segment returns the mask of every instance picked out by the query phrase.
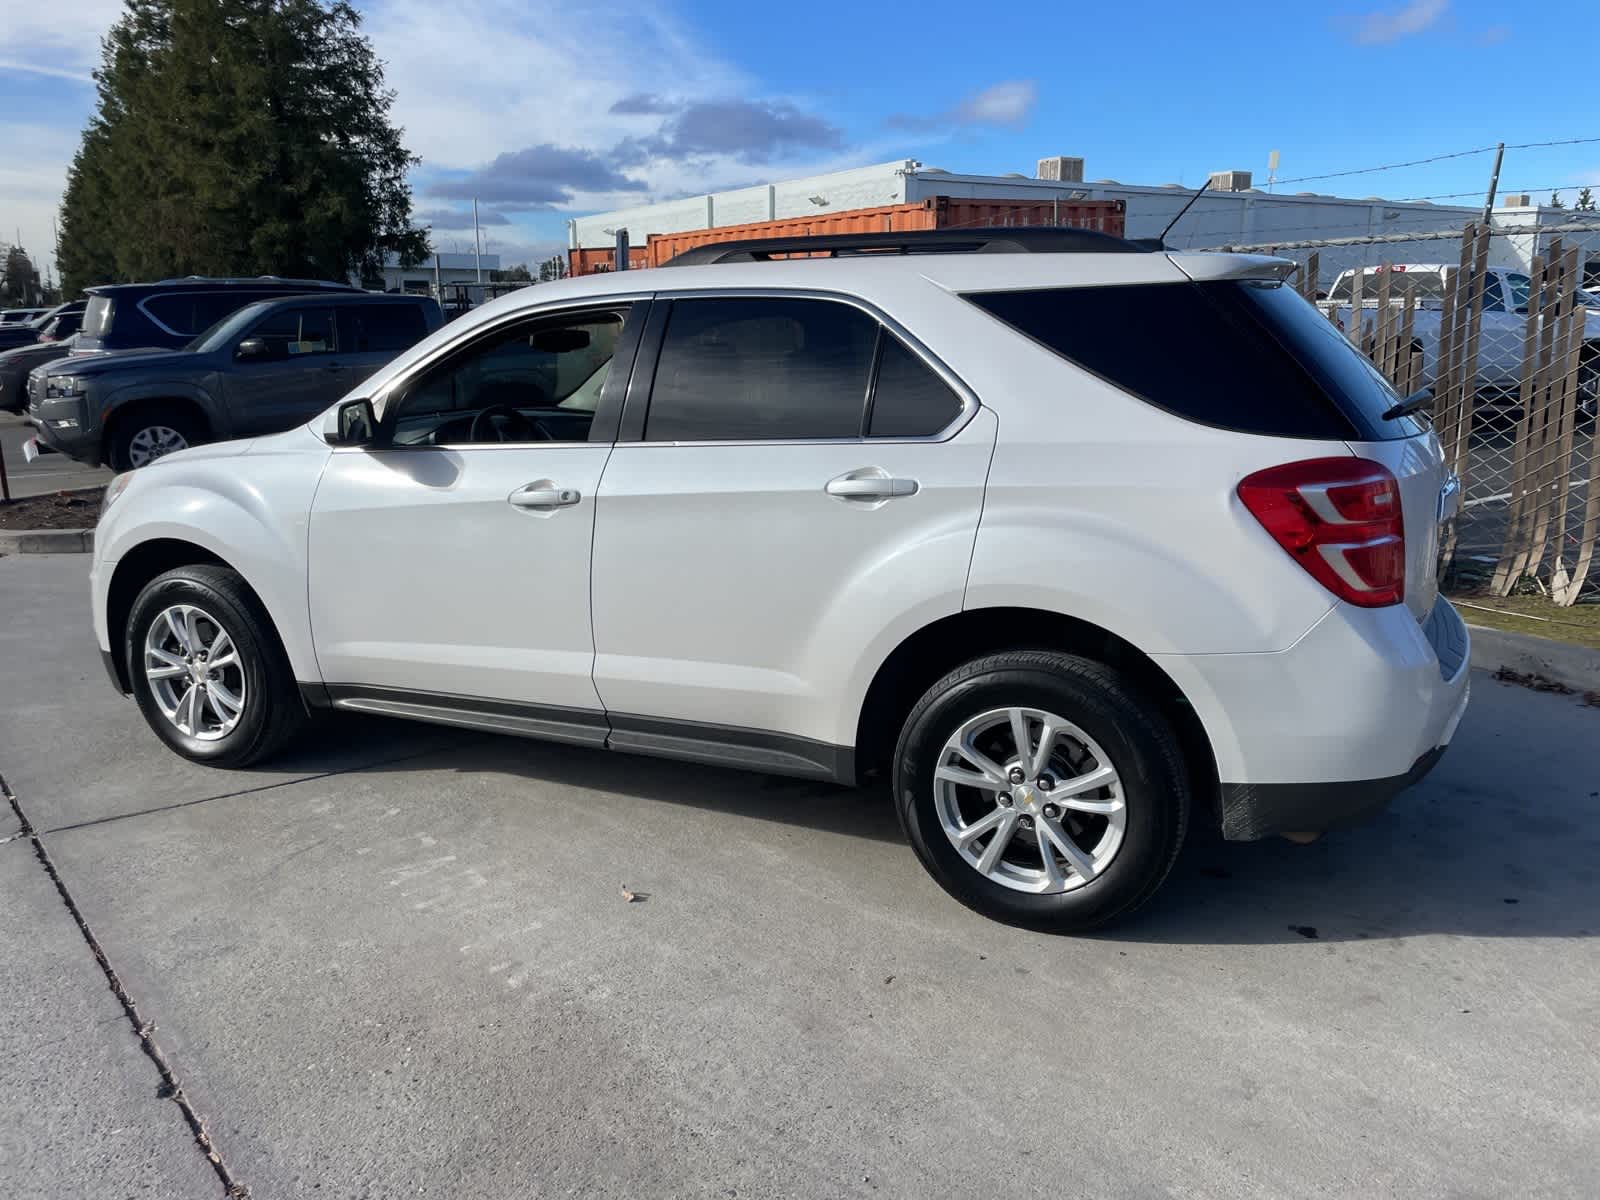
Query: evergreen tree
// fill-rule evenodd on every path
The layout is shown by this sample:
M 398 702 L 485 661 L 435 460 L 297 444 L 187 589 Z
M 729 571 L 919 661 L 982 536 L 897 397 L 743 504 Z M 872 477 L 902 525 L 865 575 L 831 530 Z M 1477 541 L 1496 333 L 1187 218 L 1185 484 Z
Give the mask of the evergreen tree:
M 1546 206 L 1554 209 L 1561 209 L 1565 207 L 1559 195 L 1559 191 L 1552 191 L 1549 201 Z
M 343 0 L 126 0 L 126 10 L 104 40 L 102 65 L 96 73 L 98 103 L 68 177 L 62 212 L 61 271 L 69 291 L 96 282 L 191 274 L 274 274 L 328 278 L 377 277 L 387 251 L 410 265 L 427 253 L 425 232 L 411 227 L 407 169 L 415 163 L 388 117 L 393 94 L 384 87 L 382 67 L 359 28 L 360 14 Z
M 1589 212 L 1596 211 L 1596 204 L 1589 186 L 1585 186 L 1580 190 L 1574 206 L 1574 211 L 1584 211 Z
M 0 306 L 29 307 L 40 301 L 42 294 L 39 273 L 24 250 L 19 246 L 11 246 L 3 250 L 3 265 L 0 269 Z

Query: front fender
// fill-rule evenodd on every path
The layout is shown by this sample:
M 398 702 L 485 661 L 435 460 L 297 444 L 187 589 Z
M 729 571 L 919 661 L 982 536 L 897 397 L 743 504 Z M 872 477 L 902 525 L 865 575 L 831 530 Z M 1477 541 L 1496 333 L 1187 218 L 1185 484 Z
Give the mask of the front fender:
M 143 543 L 163 538 L 191 543 L 233 566 L 259 596 L 280 635 L 297 680 L 320 680 L 311 637 L 306 581 L 307 532 L 311 502 L 329 451 L 310 434 L 293 452 L 242 453 L 158 463 L 139 471 L 96 529 L 93 569 L 97 634 L 109 648 L 105 601 L 118 562 Z
M 193 402 L 205 416 L 212 434 L 219 438 L 226 438 L 232 430 L 224 409 L 204 384 L 193 379 L 168 378 L 166 379 L 143 380 L 121 386 L 110 392 L 101 400 L 99 418 L 103 429 L 116 419 L 117 411 L 140 401 L 177 399 Z

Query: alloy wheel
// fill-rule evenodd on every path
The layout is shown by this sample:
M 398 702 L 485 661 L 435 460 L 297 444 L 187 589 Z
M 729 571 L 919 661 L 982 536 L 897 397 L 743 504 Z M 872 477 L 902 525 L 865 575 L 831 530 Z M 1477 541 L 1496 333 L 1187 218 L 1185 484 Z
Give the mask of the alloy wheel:
M 935 809 L 947 838 L 964 860 L 988 880 L 1012 889 L 1035 894 L 1057 894 L 1083 887 L 1105 871 L 1123 843 L 1127 812 L 1121 777 L 1106 752 L 1078 726 L 1055 714 L 1035 708 L 1013 707 L 988 710 L 964 722 L 946 741 L 935 767 Z
M 143 648 L 142 669 L 157 705 L 168 722 L 183 735 L 201 741 L 216 741 L 228 735 L 238 724 L 248 700 L 246 680 L 235 640 L 215 617 L 197 606 L 177 603 L 162 610 L 148 628 Z
M 141 428 L 130 438 L 128 446 L 128 459 L 130 467 L 138 468 L 168 454 L 188 447 L 188 442 L 182 433 L 168 426 L 156 424 Z

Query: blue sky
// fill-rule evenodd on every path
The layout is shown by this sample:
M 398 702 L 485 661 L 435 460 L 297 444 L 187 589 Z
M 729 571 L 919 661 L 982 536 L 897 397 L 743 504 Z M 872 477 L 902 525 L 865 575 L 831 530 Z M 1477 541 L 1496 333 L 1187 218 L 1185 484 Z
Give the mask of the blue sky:
M 907 157 L 960 172 L 1029 172 L 1040 155 L 1083 155 L 1088 177 L 1197 186 L 1211 169 L 1250 168 L 1261 183 L 1274 148 L 1287 189 L 1402 198 L 1459 193 L 1481 200 L 1491 157 L 1484 153 L 1373 174 L 1305 179 L 1491 145 L 1600 137 L 1592 71 L 1549 67 L 1559 45 L 1595 46 L 1600 10 L 1590 3 L 1553 10 L 1472 0 L 1396 0 L 1207 4 L 1127 0 L 1119 4 L 1009 4 L 1000 9 L 930 0 L 911 7 L 829 3 L 758 5 L 730 0 L 630 4 L 607 0 L 356 0 L 397 93 L 395 116 L 423 163 L 413 177 L 417 211 L 442 249 L 471 247 L 470 198 L 478 196 L 490 249 L 518 262 L 562 247 L 568 216 L 655 199 Z M 0 0 L 0 239 L 15 237 L 46 261 L 64 173 L 94 98 L 88 77 L 121 0 Z M 1600 143 L 1508 150 L 1501 192 L 1600 185 Z

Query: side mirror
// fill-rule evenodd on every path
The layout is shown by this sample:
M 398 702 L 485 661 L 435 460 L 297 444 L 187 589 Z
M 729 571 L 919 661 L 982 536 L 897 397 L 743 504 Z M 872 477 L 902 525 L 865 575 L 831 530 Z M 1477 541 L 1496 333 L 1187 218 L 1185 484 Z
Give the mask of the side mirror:
M 349 446 L 370 445 L 376 438 L 377 422 L 371 401 L 364 398 L 343 401 L 337 408 L 333 427 L 329 432 L 328 440 L 334 445 Z
M 235 351 L 235 359 L 241 361 L 258 361 L 265 360 L 271 357 L 271 349 L 269 345 L 262 337 L 248 337 L 240 342 Z

